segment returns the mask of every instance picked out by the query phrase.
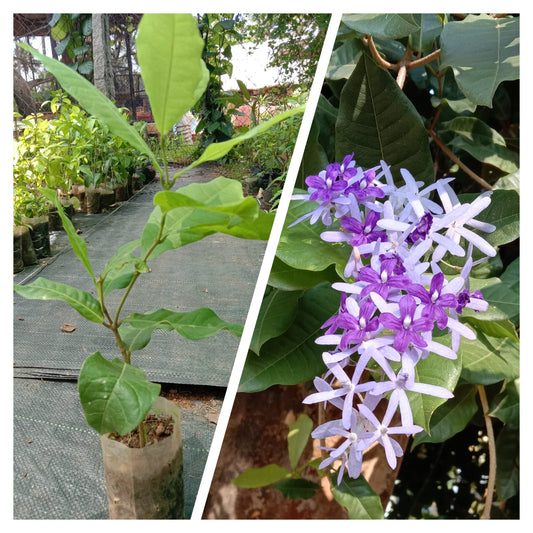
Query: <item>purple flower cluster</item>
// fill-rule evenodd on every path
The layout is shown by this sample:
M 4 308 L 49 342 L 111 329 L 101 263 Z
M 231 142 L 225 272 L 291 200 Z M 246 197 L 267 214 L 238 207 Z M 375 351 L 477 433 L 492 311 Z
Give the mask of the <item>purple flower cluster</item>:
M 333 163 L 317 175 L 307 177 L 308 194 L 293 194 L 293 198 L 317 203 L 317 207 L 292 224 L 308 219 L 312 225 L 320 219 L 325 226 L 339 226 L 321 233 L 323 241 L 347 245 L 352 249 L 344 271 L 345 281 L 332 284 L 334 289 L 340 292 L 339 312 L 325 322 L 323 335 L 316 339 L 317 344 L 331 347 L 321 355 L 327 369 L 325 375 L 314 379 L 316 391 L 305 399 L 303 403 L 329 402 L 340 410 L 339 419 L 326 422 L 314 430 L 312 437 L 320 439 L 340 437 L 338 448 L 327 447 L 330 456 L 321 463 L 320 469 L 340 461 L 338 483 L 345 472 L 354 479 L 360 475 L 364 451 L 376 442 L 383 446 L 390 467 L 394 469 L 403 451 L 393 435 L 410 435 L 422 431 L 422 427 L 414 424 L 408 391 L 449 399 L 454 395 L 444 387 L 417 382 L 416 364 L 432 355 L 455 360 L 461 337 L 474 340 L 475 334 L 457 318 L 465 307 L 481 312 L 489 306 L 479 291 L 469 292 L 469 275 L 472 267 L 496 254 L 496 249 L 471 229 L 492 232 L 495 226 L 474 219 L 490 202 L 490 194 L 483 193 L 470 203 L 462 204 L 449 184 L 453 178 L 442 179 L 423 188 L 406 169 L 400 171 L 405 185 L 397 186 L 385 161 L 368 171 L 357 167 L 352 154 L 345 157 L 342 164 Z M 451 279 L 445 276 L 438 264 L 446 253 L 465 258 L 465 263 L 459 275 Z M 452 348 L 448 347 L 432 339 L 434 328 L 451 332 Z M 382 400 L 389 402 L 381 421 L 374 412 Z M 483 251 L 485 258 L 473 262 L 473 247 Z M 439 203 L 429 198 L 432 193 L 439 197 Z

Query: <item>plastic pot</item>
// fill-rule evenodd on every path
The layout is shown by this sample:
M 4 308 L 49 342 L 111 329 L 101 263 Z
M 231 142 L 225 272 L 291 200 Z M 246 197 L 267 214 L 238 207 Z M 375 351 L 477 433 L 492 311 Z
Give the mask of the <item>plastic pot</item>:
M 87 213 L 91 214 L 95 214 L 100 213 L 101 209 L 101 201 L 100 197 L 101 197 L 99 189 L 95 188 L 93 184 L 85 190 L 86 196 L 86 209 Z
M 31 227 L 30 234 L 34 249 L 37 258 L 49 257 L 51 254 L 49 228 L 48 215 L 32 218 L 22 217 L 22 223 Z
M 180 408 L 172 402 L 159 396 L 150 412 L 171 415 L 174 420 L 174 430 L 171 436 L 142 448 L 130 448 L 124 444 L 108 438 L 109 434 L 102 435 L 101 439 L 110 519 L 184 519 L 183 455 L 181 436 Z

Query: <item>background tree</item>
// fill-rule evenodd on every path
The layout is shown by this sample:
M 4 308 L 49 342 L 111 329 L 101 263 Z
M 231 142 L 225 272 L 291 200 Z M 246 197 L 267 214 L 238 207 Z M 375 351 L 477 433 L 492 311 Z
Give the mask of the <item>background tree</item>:
M 233 136 L 233 127 L 229 117 L 225 111 L 225 101 L 221 99 L 223 91 L 221 78 L 225 74 L 231 76 L 233 68 L 232 61 L 232 46 L 242 42 L 242 35 L 239 30 L 242 26 L 242 19 L 239 15 L 227 14 L 204 14 L 198 16 L 198 28 L 205 43 L 203 58 L 211 75 L 206 91 L 196 107 L 201 119 L 197 130 L 202 131 L 199 150 L 203 150 L 207 146 L 213 142 L 225 141 Z
M 258 45 L 265 44 L 271 49 L 269 55 L 270 61 L 269 66 L 280 68 L 280 83 L 287 83 L 296 80 L 299 85 L 310 87 L 312 82 L 330 18 L 329 14 L 282 14 L 260 13 L 249 15 L 242 31 L 246 40 Z

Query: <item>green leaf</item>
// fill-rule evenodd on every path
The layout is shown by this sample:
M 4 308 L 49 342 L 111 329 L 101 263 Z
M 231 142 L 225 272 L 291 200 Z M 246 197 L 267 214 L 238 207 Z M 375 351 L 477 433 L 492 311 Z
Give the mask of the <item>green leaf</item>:
M 368 14 L 357 14 L 343 15 L 342 22 L 350 28 L 355 30 L 361 34 L 371 34 L 374 38 L 389 39 L 399 39 L 419 30 L 420 26 L 416 19 L 416 15 L 404 13 L 398 14 Z
M 420 51 L 424 53 L 429 53 L 433 51 L 435 47 L 435 42 L 440 35 L 443 26 L 438 16 L 438 15 L 430 13 L 414 14 L 413 16 L 421 28 L 412 33 L 409 37 L 409 45 L 412 50 L 416 51 Z
M 125 363 L 119 359 L 106 360 L 98 351 L 86 359 L 81 369 L 78 381 L 78 389 L 85 416 L 88 424 L 101 434 L 116 432 L 123 435 L 134 429 L 144 418 L 160 393 L 160 385 L 147 381 L 144 372 L 136 367 Z
M 494 185 L 494 189 L 503 190 L 515 190 L 519 195 L 520 189 L 520 171 L 518 170 L 512 174 L 505 176 L 501 177 Z
M 350 519 L 384 519 L 384 512 L 381 503 L 380 497 L 373 491 L 367 481 L 361 476 L 356 479 L 351 479 L 345 475 L 338 486 L 335 480 L 332 487 L 332 492 L 335 499 L 339 504 L 346 508 Z
M 363 48 L 362 40 L 357 39 L 350 39 L 345 41 L 337 48 L 332 52 L 329 63 L 326 75 L 326 79 L 331 79 L 335 80 L 340 79 L 348 79 L 351 75 L 357 64 L 361 56 Z
M 86 79 L 63 63 L 39 53 L 31 47 L 23 43 L 17 43 L 43 63 L 46 70 L 55 76 L 64 90 L 77 99 L 87 112 L 95 117 L 109 128 L 111 132 L 120 137 L 142 153 L 148 155 L 158 170 L 159 165 L 155 156 L 134 127 L 130 125 L 120 111 L 108 98 Z
M 503 282 L 497 278 L 493 277 L 485 280 L 481 280 L 474 278 L 470 278 L 470 291 L 480 290 L 484 298 L 489 304 L 488 310 L 483 312 L 476 312 L 467 308 L 463 309 L 463 316 L 468 319 L 473 318 L 480 321 L 504 321 L 509 320 L 515 323 L 519 320 L 520 308 L 519 302 L 520 296 L 519 290 L 514 286 Z
M 289 426 L 288 443 L 289 458 L 291 467 L 294 470 L 297 466 L 300 458 L 309 440 L 310 435 L 313 428 L 313 422 L 311 418 L 305 414 L 301 414 L 296 421 Z
M 81 262 L 95 283 L 95 277 L 89 260 L 86 242 L 77 233 L 70 219 L 66 216 L 62 205 L 55 190 L 45 188 L 41 188 L 40 191 L 56 208 L 61 219 L 62 223 L 74 252 Z
M 496 321 L 492 320 L 479 320 L 475 317 L 467 316 L 465 322 L 474 328 L 477 331 L 481 331 L 490 336 L 495 337 L 506 337 L 516 342 L 519 342 L 519 338 L 514 325 L 511 321 L 507 320 Z
M 205 91 L 210 76 L 202 57 L 204 43 L 198 31 L 196 23 L 190 14 L 162 14 L 148 13 L 143 16 L 139 25 L 138 36 L 136 41 L 138 61 L 141 68 L 142 76 L 150 102 L 157 128 L 161 135 L 166 135 L 185 113 L 191 109 Z
M 223 177 L 219 177 L 207 183 L 201 184 L 193 184 L 180 188 L 178 192 L 160 192 L 155 195 L 154 200 L 156 206 L 144 228 L 141 240 L 141 253 L 143 257 L 155 241 L 160 229 L 162 214 L 167 214 L 164 229 L 164 241 L 155 248 L 149 258 L 156 257 L 167 250 L 177 248 L 196 241 L 217 232 L 223 233 L 240 238 L 262 240 L 268 240 L 275 215 L 262 212 L 254 198 L 250 197 L 244 198 L 241 185 L 237 182 Z
M 482 163 L 491 165 L 507 173 L 512 173 L 518 170 L 519 166 L 519 158 L 517 153 L 510 150 L 505 147 L 498 144 L 489 145 L 478 142 L 478 139 L 473 140 L 463 137 L 456 137 L 451 141 L 450 145 L 457 150 L 463 150 Z
M 520 379 L 514 379 L 516 380 L 506 382 L 501 392 L 492 399 L 490 406 L 489 415 L 497 418 L 506 424 L 510 429 L 518 429 L 520 420 Z
M 371 57 L 364 53 L 352 75 L 342 90 L 339 107 L 339 114 L 336 125 L 336 159 L 342 161 L 344 156 L 353 152 L 357 164 L 365 168 L 375 167 L 383 159 L 391 168 L 391 172 L 396 179 L 400 176 L 400 168 L 407 168 L 415 178 L 427 184 L 432 183 L 435 178 L 432 158 L 429 147 L 429 137 L 417 111 L 389 73 L 378 66 Z
M 270 464 L 263 467 L 257 468 L 249 468 L 244 472 L 230 481 L 235 485 L 242 488 L 258 488 L 267 486 L 277 482 L 291 475 L 286 469 L 274 464 Z
M 520 456 L 519 447 L 519 440 L 520 436 L 518 430 L 504 427 L 498 436 L 496 442 L 497 455 L 496 476 L 496 489 L 498 497 L 498 501 L 504 501 L 519 493 L 519 460 Z
M 447 400 L 444 404 L 437 408 L 431 419 L 428 433 L 425 431 L 415 434 L 412 445 L 412 449 L 422 443 L 427 442 L 437 443 L 445 441 L 453 436 L 463 430 L 470 421 L 478 409 L 476 398 L 477 394 L 477 387 L 469 385 L 465 385 L 457 388 L 454 392 L 454 398 Z
M 312 271 L 293 268 L 282 261 L 276 256 L 274 259 L 272 268 L 269 277 L 269 285 L 275 288 L 285 291 L 295 291 L 304 290 L 325 282 L 334 282 L 340 280 L 333 265 L 321 271 Z
M 73 287 L 57 282 L 50 281 L 43 278 L 39 278 L 27 285 L 15 285 L 14 290 L 23 297 L 28 299 L 51 300 L 58 300 L 66 302 L 82 316 L 91 321 L 98 323 L 104 323 L 104 317 L 100 304 L 91 294 Z
M 508 338 L 491 337 L 478 330 L 476 340 L 461 339 L 461 344 L 459 350 L 463 363 L 461 378 L 468 383 L 483 385 L 489 385 L 507 379 L 515 379 L 519 377 L 519 344 Z
M 337 266 L 343 270 L 351 251 L 346 247 L 341 245 L 337 246 L 327 243 L 320 238 L 320 234 L 326 229 L 320 221 L 313 225 L 306 219 L 291 227 L 292 223 L 305 214 L 314 210 L 318 204 L 299 200 L 292 202 L 286 216 L 286 226 L 281 235 L 276 253 L 277 257 L 284 263 L 295 269 L 314 271 L 322 271 L 332 264 Z M 328 229 L 337 229 L 332 226 Z
M 272 488 L 280 491 L 285 498 L 294 499 L 309 499 L 313 497 L 321 487 L 320 485 L 311 481 L 304 479 L 284 479 L 273 486 Z
M 302 293 L 294 291 L 290 292 L 281 291 L 277 289 L 271 289 L 265 295 L 262 301 L 250 346 L 251 350 L 259 355 L 261 347 L 265 342 L 282 334 L 287 330 L 294 319 L 298 305 L 298 301 Z
M 140 240 L 136 240 L 128 243 L 120 247 L 112 258 L 107 263 L 100 277 L 103 281 L 103 293 L 106 297 L 111 291 L 126 288 L 137 271 L 141 273 L 149 271 L 147 264 L 138 257 L 131 254 L 140 244 Z
M 227 141 L 216 143 L 211 143 L 197 160 L 185 168 L 175 174 L 175 179 L 189 170 L 207 161 L 215 161 L 221 158 L 229 152 L 234 146 L 247 140 L 258 136 L 264 133 L 271 127 L 287 119 L 305 111 L 305 104 L 283 112 L 251 129 L 244 134 L 233 138 Z
M 245 392 L 255 392 L 263 390 L 275 384 L 291 385 L 310 380 L 324 372 L 325 368 L 321 356 L 323 348 L 315 343 L 315 339 L 322 334 L 321 326 L 332 315 L 338 312 L 340 301 L 339 293 L 326 284 L 307 290 L 301 299 L 295 321 L 284 334 L 267 342 L 261 347 L 261 357 L 249 352 L 241 378 L 240 391 Z
M 492 107 L 492 100 L 498 85 L 504 80 L 514 80 L 519 78 L 519 18 L 502 18 L 498 19 L 485 15 L 468 15 L 463 21 L 447 23 L 443 28 L 440 39 L 441 45 L 441 69 L 451 67 L 458 85 L 467 98 L 478 105 Z
M 461 374 L 461 358 L 459 357 L 455 360 L 445 358 L 436 354 L 430 353 L 428 357 L 417 364 L 415 370 L 416 376 L 415 381 L 421 383 L 429 384 L 443 387 L 449 391 L 453 391 Z M 418 393 L 408 392 L 408 396 L 412 407 L 413 413 L 414 423 L 422 426 L 427 433 L 429 433 L 430 423 L 436 409 L 448 400 L 439 397 Z M 432 339 L 447 346 L 451 346 L 451 337 L 449 335 L 438 337 L 436 336 Z
M 241 325 L 229 323 L 222 320 L 209 308 L 202 308 L 189 312 L 179 312 L 161 309 L 143 314 L 135 313 L 123 319 L 122 323 L 130 326 L 123 325 L 118 329 L 128 351 L 140 350 L 148 344 L 152 335 L 155 330 L 174 330 L 183 337 L 193 340 L 197 340 L 209 337 L 224 329 L 236 336 L 241 336 L 243 328 Z
M 319 141 L 320 129 L 318 113 L 313 119 L 311 127 L 302 159 L 300 163 L 298 182 L 303 186 L 305 178 L 310 175 L 316 174 L 326 167 L 329 163 L 326 151 Z

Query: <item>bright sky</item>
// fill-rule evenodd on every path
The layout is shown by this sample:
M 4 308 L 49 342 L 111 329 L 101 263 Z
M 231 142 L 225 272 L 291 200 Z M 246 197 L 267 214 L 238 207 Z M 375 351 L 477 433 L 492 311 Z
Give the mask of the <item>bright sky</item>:
M 232 52 L 233 74 L 231 78 L 226 75 L 222 75 L 223 87 L 224 90 L 238 90 L 237 79 L 242 80 L 248 89 L 256 89 L 275 84 L 279 75 L 278 69 L 272 68 L 267 68 L 269 51 L 268 47 L 261 47 L 256 50 L 249 56 L 249 51 L 251 46 L 248 42 L 241 45 L 236 45 L 232 47 Z

